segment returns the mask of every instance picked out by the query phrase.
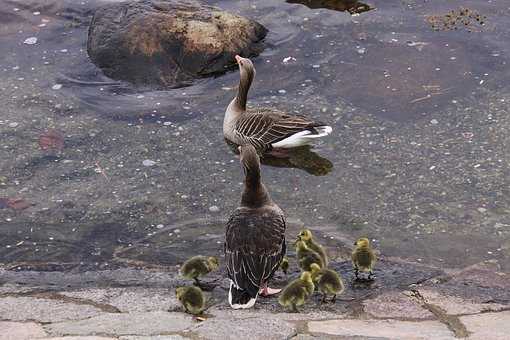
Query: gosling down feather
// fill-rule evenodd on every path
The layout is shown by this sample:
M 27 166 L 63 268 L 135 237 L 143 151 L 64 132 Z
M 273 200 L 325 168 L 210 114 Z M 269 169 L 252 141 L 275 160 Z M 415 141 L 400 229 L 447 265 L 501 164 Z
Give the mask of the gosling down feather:
M 205 300 L 204 295 L 201 289 L 197 287 L 193 286 L 187 287 L 180 287 L 176 288 L 176 295 L 178 299 L 184 307 L 187 313 L 196 315 L 201 314 L 204 309 L 205 305 Z
M 351 255 L 355 273 L 356 278 L 358 279 L 359 271 L 368 272 L 368 279 L 371 279 L 373 274 L 373 268 L 375 264 L 376 260 L 376 256 L 373 250 L 370 245 L 370 241 L 366 238 L 360 238 L 354 243 L 355 247 Z
M 240 80 L 237 94 L 227 107 L 224 118 L 223 131 L 225 139 L 236 145 L 251 144 L 260 152 L 269 151 L 274 148 L 287 149 L 309 144 L 316 139 L 330 134 L 332 130 L 331 126 L 326 125 L 323 123 L 311 120 L 303 116 L 286 114 L 274 109 L 246 110 L 247 95 L 256 72 L 253 64 L 250 59 L 240 57 L 236 55 L 235 57 L 239 66 L 240 74 Z
M 316 252 L 309 248 L 304 241 L 296 241 L 296 253 L 298 261 L 299 267 L 304 271 L 311 271 L 311 265 L 315 263 L 319 265 L 321 269 L 325 266 L 320 255 Z
M 205 275 L 218 268 L 218 260 L 216 257 L 194 256 L 186 261 L 182 266 L 180 270 L 182 276 L 186 278 L 195 280 L 195 283 L 198 284 L 199 282 L 198 278 Z
M 232 213 L 227 223 L 226 231 L 225 252 L 227 272 L 231 281 L 229 295 L 229 302 L 233 309 L 253 307 L 261 289 L 264 293 L 270 291 L 267 287 L 268 281 L 278 268 L 286 250 L 285 243 L 285 232 L 286 224 L 284 215 L 281 209 L 272 201 L 268 192 L 261 180 L 260 169 L 260 160 L 254 147 L 250 144 L 239 147 L 241 163 L 245 174 L 244 192 L 243 192 L 240 206 Z
M 324 248 L 314 240 L 312 233 L 309 229 L 304 229 L 299 233 L 298 238 L 299 239 L 303 241 L 304 241 L 308 248 L 309 248 L 317 253 L 321 258 L 325 267 L 329 266 L 328 265 L 328 259 L 327 254 Z
M 293 312 L 297 312 L 297 306 L 300 306 L 304 304 L 311 294 L 313 294 L 315 287 L 311 277 L 311 273 L 307 271 L 301 273 L 301 276 L 290 283 L 285 287 L 280 296 L 278 300 L 280 304 L 284 307 L 289 307 Z
M 326 268 L 320 268 L 319 265 L 315 263 L 311 265 L 311 273 L 312 279 L 317 288 L 319 292 L 323 294 L 322 302 L 326 302 L 327 295 L 332 295 L 331 302 L 335 302 L 337 295 L 342 294 L 345 288 L 343 281 L 338 273 L 330 269 Z

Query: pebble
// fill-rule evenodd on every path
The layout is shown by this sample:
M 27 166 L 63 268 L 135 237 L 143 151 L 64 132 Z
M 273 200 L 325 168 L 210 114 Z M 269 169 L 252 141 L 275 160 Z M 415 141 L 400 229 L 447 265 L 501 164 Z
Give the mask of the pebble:
M 437 119 L 432 119 L 430 122 L 431 124 L 436 125 L 439 123 Z
M 480 207 L 477 209 L 480 213 L 484 213 L 488 210 L 486 208 Z
M 220 208 L 218 206 L 214 205 L 212 206 L 210 206 L 209 209 L 210 212 L 219 212 L 220 210 Z
M 147 167 L 150 167 L 156 164 L 156 162 L 152 160 L 146 159 L 147 160 L 143 160 L 142 164 Z
M 16 122 L 12 122 L 8 124 L 8 126 L 14 128 L 18 126 L 20 124 Z
M 278 93 L 283 94 L 287 93 L 286 92 L 286 90 L 282 89 L 278 90 Z
M 365 54 L 366 52 L 366 48 L 358 48 L 357 51 L 358 54 Z
M 159 224 L 155 227 L 158 229 L 160 229 L 164 228 L 164 225 L 163 224 Z
M 38 43 L 37 42 L 37 38 L 35 37 L 30 37 L 24 40 L 24 44 L 31 45 Z
M 62 84 L 56 84 L 52 86 L 53 91 L 54 90 L 58 90 L 62 88 Z

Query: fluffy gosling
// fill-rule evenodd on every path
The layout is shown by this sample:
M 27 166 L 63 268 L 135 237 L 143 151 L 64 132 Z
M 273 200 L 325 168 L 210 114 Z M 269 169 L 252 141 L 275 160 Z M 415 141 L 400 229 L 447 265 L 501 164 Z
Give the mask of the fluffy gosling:
M 193 279 L 196 285 L 200 284 L 198 278 L 207 274 L 217 269 L 219 265 L 217 257 L 194 256 L 186 261 L 182 266 L 180 270 L 182 276 L 188 279 Z
M 201 314 L 203 312 L 205 305 L 205 300 L 204 295 L 201 289 L 195 286 L 190 286 L 186 287 L 180 287 L 176 288 L 176 295 L 178 299 L 181 303 L 185 309 L 187 313 L 195 315 Z
M 321 302 L 325 303 L 328 295 L 333 295 L 330 301 L 334 303 L 336 300 L 336 296 L 342 294 L 345 288 L 343 281 L 338 273 L 330 269 L 325 268 L 321 268 L 315 263 L 311 265 L 311 275 L 312 279 L 318 290 L 323 296 Z
M 371 280 L 373 275 L 373 268 L 375 264 L 376 260 L 376 256 L 370 245 L 370 241 L 366 238 L 360 238 L 354 243 L 355 247 L 351 255 L 354 268 L 355 274 L 356 279 L 358 279 L 359 271 L 368 272 L 368 279 Z
M 315 241 L 314 241 L 312 233 L 309 229 L 304 229 L 298 234 L 298 239 L 303 241 L 306 243 L 307 247 L 313 250 L 318 253 L 321 257 L 324 265 L 326 268 L 328 265 L 328 258 L 327 254 L 325 250 L 320 244 Z
M 289 308 L 294 312 L 298 312 L 297 307 L 303 305 L 309 297 L 313 292 L 315 288 L 314 284 L 311 277 L 311 272 L 306 271 L 300 274 L 302 275 L 288 284 L 283 290 L 278 300 L 280 304 L 284 307 Z
M 318 253 L 307 247 L 306 242 L 299 240 L 296 243 L 296 250 L 299 267 L 304 271 L 311 271 L 310 265 L 314 263 L 318 264 L 321 268 L 324 267 L 324 264 L 321 257 Z
M 289 261 L 287 257 L 285 256 L 282 260 L 280 264 L 280 268 L 283 273 L 287 276 L 288 271 L 289 267 Z

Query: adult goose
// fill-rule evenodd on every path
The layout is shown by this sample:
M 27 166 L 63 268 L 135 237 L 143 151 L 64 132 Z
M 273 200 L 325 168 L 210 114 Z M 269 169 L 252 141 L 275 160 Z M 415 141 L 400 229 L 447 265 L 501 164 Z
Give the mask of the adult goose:
M 279 267 L 280 263 L 286 252 L 285 239 L 285 230 L 286 224 L 283 212 L 271 199 L 267 190 L 261 181 L 259 156 L 252 145 L 247 144 L 239 147 L 241 163 L 245 174 L 244 191 L 242 195 L 240 206 L 232 213 L 227 223 L 226 232 L 226 239 L 224 248 L 226 260 L 227 272 L 230 279 L 230 287 L 228 299 L 231 307 L 235 309 L 252 307 L 259 295 L 271 295 L 277 293 L 281 290 L 272 289 L 267 286 L 268 281 Z
M 236 55 L 235 58 L 238 64 L 240 72 L 240 78 L 238 92 L 235 98 L 231 101 L 226 110 L 223 125 L 223 132 L 226 140 L 236 145 L 251 144 L 260 152 L 265 152 L 274 149 L 285 149 L 292 148 L 308 144 L 317 138 L 325 136 L 331 133 L 332 129 L 331 127 L 323 123 L 311 120 L 303 116 L 295 115 L 289 115 L 274 109 L 247 110 L 246 105 L 248 92 L 256 72 L 253 63 L 248 59 Z

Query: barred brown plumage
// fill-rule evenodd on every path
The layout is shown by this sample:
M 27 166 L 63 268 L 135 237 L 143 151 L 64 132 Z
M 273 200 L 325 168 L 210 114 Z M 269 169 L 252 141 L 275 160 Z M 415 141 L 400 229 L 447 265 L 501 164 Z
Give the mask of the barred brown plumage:
M 249 144 L 253 145 L 256 149 L 263 152 L 276 148 L 289 148 L 308 144 L 316 138 L 322 137 L 327 135 L 333 131 L 331 127 L 321 122 L 315 121 L 300 115 L 290 115 L 271 108 L 263 108 L 256 110 L 246 110 L 247 94 L 256 73 L 252 62 L 248 59 L 235 56 L 240 68 L 240 79 L 238 93 L 228 106 L 225 113 L 223 128 L 224 136 L 227 140 L 237 145 Z
M 229 302 L 233 308 L 250 308 L 255 302 L 260 290 L 263 289 L 278 268 L 286 250 L 285 243 L 285 230 L 286 224 L 283 212 L 271 199 L 265 187 L 260 180 L 260 162 L 254 146 L 244 144 L 241 148 L 241 161 L 246 175 L 245 186 L 240 205 L 231 215 L 227 223 L 225 245 L 224 249 L 226 258 L 227 273 L 231 281 L 229 296 Z

